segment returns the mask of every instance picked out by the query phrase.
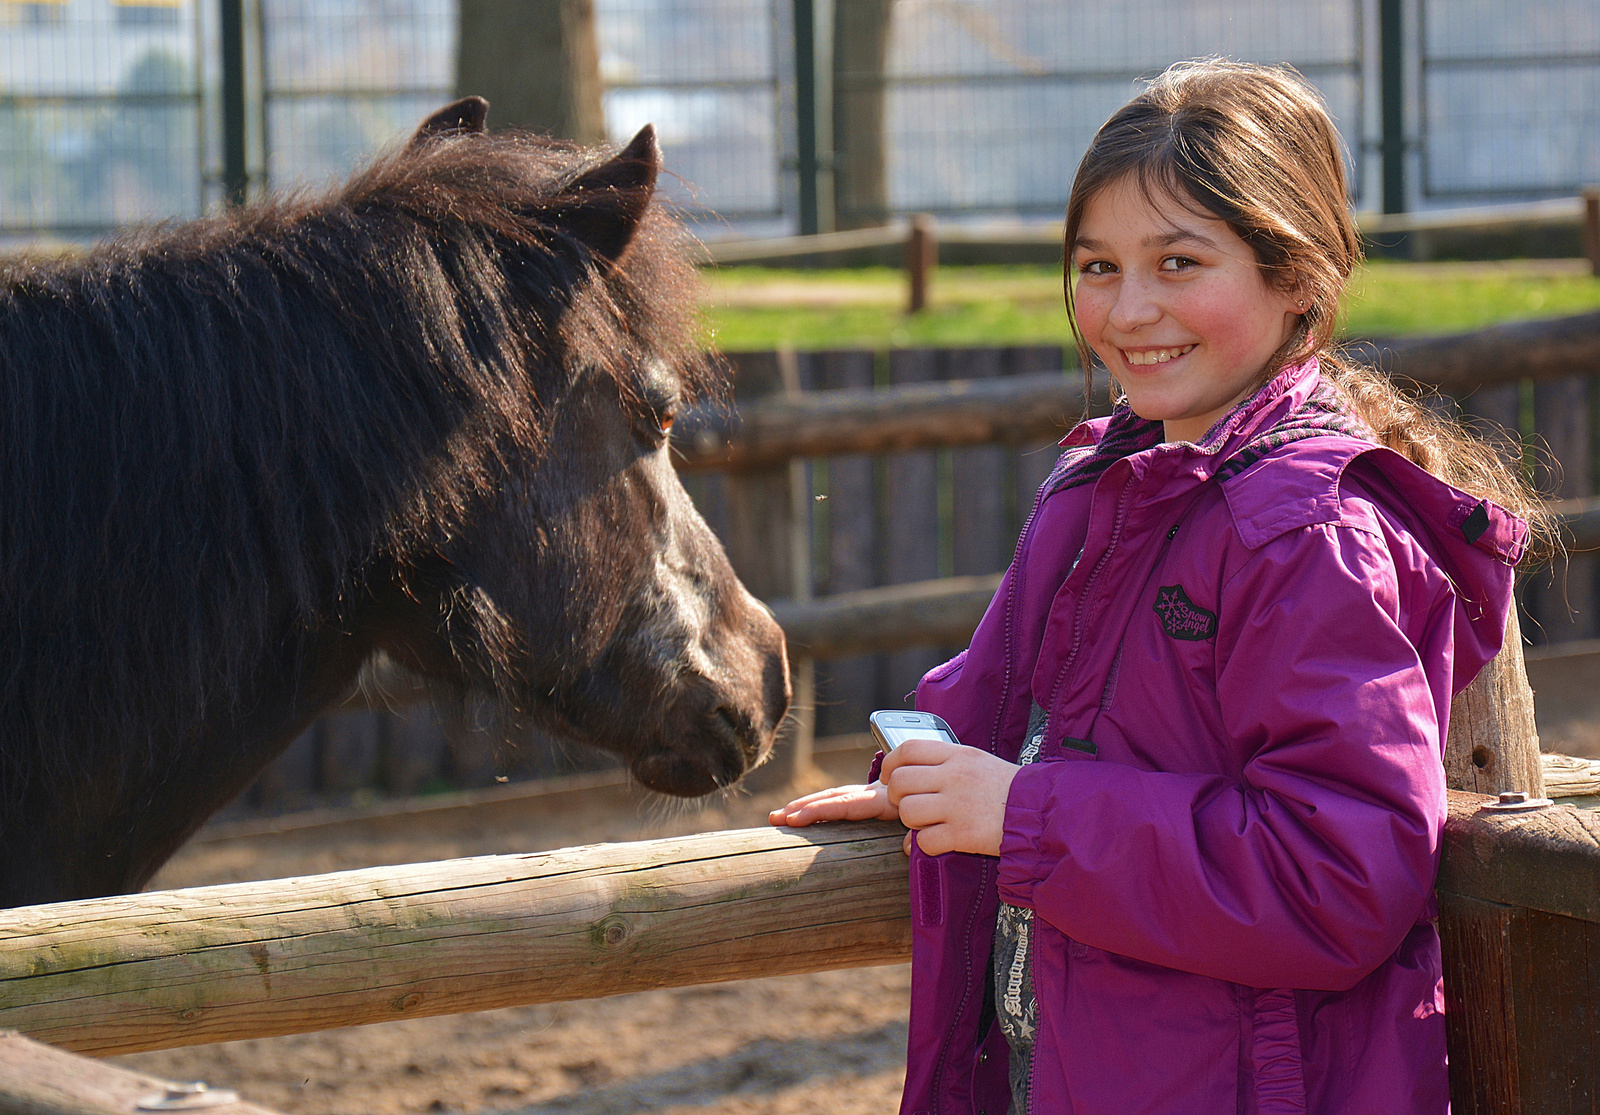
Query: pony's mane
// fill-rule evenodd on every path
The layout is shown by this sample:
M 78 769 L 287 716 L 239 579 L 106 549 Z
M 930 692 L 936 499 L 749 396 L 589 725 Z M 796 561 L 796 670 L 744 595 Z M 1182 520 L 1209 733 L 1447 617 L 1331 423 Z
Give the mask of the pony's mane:
M 599 162 L 595 153 L 521 135 L 441 136 L 389 153 L 330 193 L 284 197 L 215 218 L 130 233 L 76 259 L 0 263 L 0 556 L 0 764 L 0 796 L 18 798 L 21 768 L 51 780 L 81 762 L 85 739 L 135 765 L 155 762 L 154 738 L 186 730 L 221 702 L 236 702 L 263 661 L 294 653 L 282 633 L 338 621 L 364 566 L 423 553 L 502 477 L 509 457 L 538 453 L 544 440 L 538 397 L 560 385 L 563 368 L 595 367 L 630 383 L 630 362 L 643 352 L 678 368 L 691 395 L 712 387 L 692 308 L 695 282 L 678 223 L 651 205 L 615 266 L 567 230 L 590 202 L 572 183 Z

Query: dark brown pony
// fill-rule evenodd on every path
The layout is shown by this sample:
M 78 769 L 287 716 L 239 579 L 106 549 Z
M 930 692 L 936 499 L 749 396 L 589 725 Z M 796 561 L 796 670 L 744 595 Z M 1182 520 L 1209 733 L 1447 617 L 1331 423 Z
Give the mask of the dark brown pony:
M 651 205 L 660 155 L 649 127 L 611 160 L 566 144 L 483 132 L 486 102 L 472 97 L 434 114 L 408 143 L 329 195 L 279 199 L 221 217 L 134 234 L 75 259 L 0 264 L 0 907 L 133 890 L 351 684 L 376 650 L 432 679 L 489 695 L 534 723 L 621 755 L 647 788 L 693 796 L 733 783 L 764 757 L 790 697 L 781 631 L 741 585 L 678 482 L 666 454 L 673 413 L 715 387 L 693 328 L 693 275 L 676 225 Z

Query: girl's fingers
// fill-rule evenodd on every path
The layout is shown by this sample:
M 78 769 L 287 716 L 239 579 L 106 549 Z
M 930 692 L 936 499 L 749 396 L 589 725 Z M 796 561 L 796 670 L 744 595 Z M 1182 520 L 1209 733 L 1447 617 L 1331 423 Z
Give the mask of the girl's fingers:
M 917 830 L 917 846 L 927 855 L 940 855 L 953 850 L 958 850 L 956 842 L 952 838 L 952 827 L 947 824 L 934 824 Z
M 911 766 L 937 765 L 944 762 L 960 749 L 960 745 L 933 739 L 911 739 L 886 755 L 880 771 L 880 779 L 886 781 L 889 774 L 895 770 Z
M 902 796 L 897 803 L 898 814 L 902 822 L 909 828 L 920 830 L 949 820 L 948 812 L 949 802 L 943 795 L 933 792 L 924 792 Z
M 769 822 L 776 826 L 799 827 L 817 822 L 839 820 L 893 819 L 897 814 L 889 803 L 886 789 L 879 782 L 868 786 L 845 786 L 817 792 L 795 800 L 769 813 Z
M 944 789 L 949 781 L 949 776 L 942 766 L 905 765 L 894 771 L 886 773 L 883 781 L 887 788 L 889 800 L 898 806 L 908 795 L 937 793 Z

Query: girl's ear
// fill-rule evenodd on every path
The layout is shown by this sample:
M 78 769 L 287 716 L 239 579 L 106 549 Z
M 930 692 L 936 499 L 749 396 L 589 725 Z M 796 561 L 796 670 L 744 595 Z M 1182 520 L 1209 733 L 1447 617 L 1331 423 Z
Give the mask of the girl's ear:
M 1315 303 L 1315 290 L 1310 281 L 1304 278 L 1299 278 L 1287 291 L 1291 312 L 1302 316 L 1311 310 Z

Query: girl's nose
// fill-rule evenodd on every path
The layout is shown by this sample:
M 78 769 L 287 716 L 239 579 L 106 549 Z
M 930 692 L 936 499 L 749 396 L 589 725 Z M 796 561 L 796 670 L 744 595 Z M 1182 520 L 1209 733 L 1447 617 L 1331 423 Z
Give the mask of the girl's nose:
M 1136 277 L 1126 276 L 1118 285 L 1116 298 L 1108 316 L 1109 323 L 1120 333 L 1129 333 L 1160 320 L 1162 310 L 1149 285 Z

